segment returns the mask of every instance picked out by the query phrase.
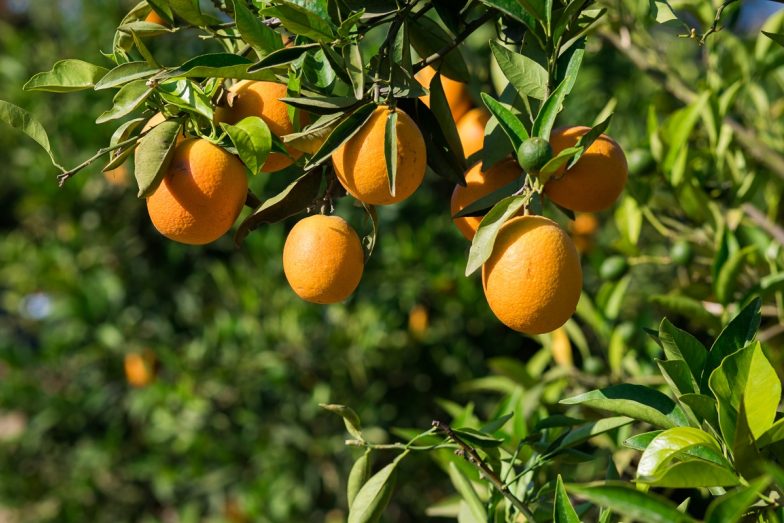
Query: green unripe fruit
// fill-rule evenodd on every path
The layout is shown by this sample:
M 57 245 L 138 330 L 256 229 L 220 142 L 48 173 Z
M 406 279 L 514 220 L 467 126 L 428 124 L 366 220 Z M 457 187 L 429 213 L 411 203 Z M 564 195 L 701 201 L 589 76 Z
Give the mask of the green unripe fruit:
M 548 141 L 542 138 L 537 137 L 533 137 L 522 142 L 517 151 L 517 159 L 520 166 L 528 173 L 536 173 L 553 157 L 553 151 Z
M 620 256 L 613 256 L 604 260 L 600 268 L 599 272 L 602 279 L 610 281 L 615 281 L 621 278 L 625 274 L 628 269 L 628 264 L 625 258 Z
M 693 251 L 691 246 L 686 240 L 679 240 L 671 247 L 670 255 L 673 262 L 679 265 L 688 265 L 692 259 L 693 255 Z

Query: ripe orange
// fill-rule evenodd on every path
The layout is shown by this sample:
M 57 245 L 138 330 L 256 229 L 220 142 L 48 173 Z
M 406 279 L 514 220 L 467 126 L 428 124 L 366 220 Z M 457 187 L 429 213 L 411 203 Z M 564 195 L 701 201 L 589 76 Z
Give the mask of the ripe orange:
M 466 84 L 454 80 L 442 75 L 441 80 L 445 95 L 454 120 L 457 121 L 471 108 L 471 102 Z M 416 74 L 416 78 L 423 87 L 429 89 L 432 80 L 437 71 L 431 66 L 427 66 Z M 426 95 L 419 98 L 429 107 L 430 95 Z
M 336 150 L 332 155 L 333 164 L 338 180 L 351 195 L 363 202 L 375 205 L 386 205 L 400 202 L 413 194 L 423 181 L 426 165 L 426 154 L 423 136 L 412 119 L 400 109 L 396 109 L 398 117 L 396 126 L 397 144 L 397 173 L 394 197 L 390 192 L 385 153 L 385 128 L 389 109 L 385 106 L 379 106 L 359 131 Z
M 421 338 L 427 331 L 429 324 L 429 316 L 427 308 L 423 305 L 417 304 L 410 309 L 408 319 L 408 329 L 410 334 L 416 338 Z
M 354 292 L 362 276 L 364 264 L 364 255 L 360 239 L 352 227 L 344 220 L 337 216 L 313 215 L 299 221 L 291 230 L 286 240 L 283 251 L 283 267 L 285 275 L 291 287 L 298 296 L 307 301 L 322 304 L 329 304 L 342 301 Z
M 145 17 L 144 21 L 168 27 L 169 23 L 156 12 L 152 9 L 149 14 Z
M 599 222 L 596 216 L 591 213 L 581 213 L 576 215 L 575 220 L 569 223 L 569 227 L 571 235 L 577 249 L 579 253 L 584 253 L 588 252 L 592 249 L 594 241 L 594 237 L 598 229 Z
M 177 145 L 166 176 L 158 188 L 147 200 L 148 211 L 153 224 L 159 232 L 168 238 L 185 244 L 206 244 L 217 239 L 229 230 L 238 216 L 246 200 L 248 187 L 245 167 L 240 160 L 223 149 L 204 139 L 190 138 Z
M 475 201 L 512 182 L 523 174 L 518 164 L 514 160 L 508 159 L 493 166 L 486 172 L 481 172 L 481 163 L 476 164 L 468 170 L 465 176 L 466 186 L 456 185 L 451 198 L 451 214 L 454 215 Z M 481 221 L 482 216 L 473 216 L 469 217 L 462 217 L 453 219 L 454 223 L 466 239 L 472 240 Z
M 150 352 L 143 354 L 134 352 L 125 355 L 124 360 L 124 369 L 127 382 L 132 386 L 137 388 L 147 386 L 154 378 L 154 354 Z
M 273 134 L 279 137 L 294 132 L 294 127 L 288 116 L 288 106 L 279 99 L 287 96 L 287 88 L 284 84 L 260 81 L 243 80 L 231 87 L 227 99 L 229 103 L 229 107 L 218 107 L 215 112 L 215 121 L 234 124 L 249 116 L 257 116 L 262 118 Z M 287 147 L 289 157 L 281 153 L 271 152 L 262 168 L 263 172 L 275 172 L 290 166 L 303 152 Z
M 483 148 L 484 136 L 485 127 L 490 118 L 489 112 L 481 108 L 475 108 L 470 110 L 464 115 L 460 119 L 457 123 L 457 129 L 463 149 L 465 157 L 467 158 Z
M 592 144 L 581 157 L 577 164 L 566 172 L 562 168 L 545 184 L 545 194 L 554 202 L 568 209 L 579 212 L 596 212 L 609 208 L 622 192 L 628 177 L 628 170 L 626 158 L 620 146 L 609 136 L 602 134 Z M 582 135 L 589 131 L 589 127 L 577 126 L 553 131 L 550 140 L 554 155 L 567 148 L 574 146 Z
M 542 216 L 527 215 L 514 218 L 503 225 L 498 235 L 491 255 L 483 267 L 482 277 L 485 295 L 491 309 L 501 322 L 514 330 L 528 334 L 541 334 L 552 331 L 563 325 L 575 311 L 581 293 L 582 273 L 578 253 L 572 241 L 558 224 Z

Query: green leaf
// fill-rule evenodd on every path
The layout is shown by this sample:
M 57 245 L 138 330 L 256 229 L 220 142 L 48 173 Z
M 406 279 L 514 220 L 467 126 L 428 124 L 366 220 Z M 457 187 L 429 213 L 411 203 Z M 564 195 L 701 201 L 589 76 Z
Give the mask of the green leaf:
M 667 0 L 650 0 L 650 16 L 658 23 L 664 23 L 678 18 L 674 13 Z
M 567 486 L 567 490 L 598 505 L 606 507 L 625 518 L 650 523 L 694 523 L 693 518 L 678 511 L 675 504 L 660 496 L 652 493 L 638 490 L 627 483 L 619 482 L 606 482 L 596 484 L 580 485 L 572 484 Z
M 116 94 L 113 100 L 113 107 L 109 110 L 104 112 L 96 119 L 96 123 L 100 124 L 109 121 L 121 118 L 129 114 L 135 110 L 152 94 L 153 90 L 147 86 L 145 80 L 136 80 L 124 85 Z
M 173 155 L 178 135 L 183 127 L 179 120 L 167 120 L 157 125 L 147 132 L 139 141 L 135 153 L 135 176 L 139 188 L 138 197 L 143 198 L 153 194 L 165 177 Z
M 321 115 L 330 114 L 339 112 L 343 113 L 355 106 L 358 102 L 352 97 L 307 97 L 304 96 L 300 97 L 284 97 L 279 100 L 293 107 L 304 109 L 310 112 Z
M 450 149 L 457 158 L 464 158 L 465 156 L 455 122 L 448 104 L 441 80 L 441 73 L 436 73 L 432 79 L 430 85 L 430 108 L 436 118 L 448 145 Z M 467 167 L 464 163 L 461 167 L 465 169 Z
M 145 122 L 146 118 L 137 118 L 125 122 L 116 129 L 110 140 L 110 146 L 114 146 L 129 139 L 138 126 Z M 136 149 L 138 143 L 133 143 L 122 148 L 112 151 L 109 156 L 110 160 L 102 169 L 103 172 L 112 170 L 123 164 L 126 160 Z
M 448 473 L 451 481 L 456 490 L 469 508 L 472 514 L 477 521 L 483 522 L 487 521 L 488 516 L 483 503 L 473 486 L 469 478 L 456 466 L 454 462 L 450 462 L 448 468 Z
M 742 398 L 749 398 L 745 405 L 749 427 L 755 440 L 773 425 L 781 395 L 781 383 L 773 367 L 763 352 L 760 343 L 757 342 L 724 358 L 720 366 L 712 374 L 709 380 L 710 387 L 719 402 L 720 423 L 723 435 L 729 443 L 733 440 L 736 421 Z
M 359 417 L 353 409 L 344 405 L 336 404 L 326 404 L 320 403 L 319 407 L 342 417 L 347 431 L 356 439 L 362 441 L 364 440 L 360 428 L 361 426 Z
M 498 121 L 499 125 L 507 135 L 514 151 L 518 149 L 522 142 L 528 139 L 529 135 L 520 119 L 506 106 L 500 102 L 496 101 L 493 97 L 486 93 L 482 93 L 481 96 L 483 102 L 488 109 Z
M 316 13 L 302 6 L 291 3 L 286 3 L 263 9 L 262 13 L 266 16 L 279 18 L 282 24 L 288 31 L 297 35 L 306 37 L 317 42 L 329 43 L 336 38 L 336 29 L 328 18 L 321 17 Z
M 640 459 L 636 473 L 637 478 L 643 480 L 657 476 L 661 471 L 667 467 L 678 454 L 699 445 L 707 446 L 721 453 L 721 448 L 713 436 L 702 430 L 691 427 L 675 427 L 666 430 L 656 436 L 645 449 Z
M 191 25 L 197 26 L 207 25 L 208 23 L 201 11 L 199 4 L 199 0 L 168 0 L 169 5 L 177 15 Z
M 713 326 L 719 324 L 719 320 L 704 308 L 701 302 L 690 297 L 674 293 L 650 296 L 650 302 L 660 306 L 668 312 L 684 316 L 709 326 Z
M 397 465 L 407 453 L 403 453 L 392 462 L 383 468 L 369 479 L 358 492 L 349 510 L 348 523 L 375 523 L 379 520 L 390 500 L 395 482 Z
M 469 427 L 463 427 L 461 428 L 452 429 L 454 433 L 463 440 L 470 445 L 482 448 L 492 448 L 497 447 L 503 444 L 504 439 L 495 437 L 490 434 L 485 433 Z
M 595 125 L 587 132 L 580 137 L 575 145 L 578 151 L 574 156 L 571 161 L 568 168 L 574 167 L 584 153 L 588 150 L 595 140 L 599 138 L 606 130 L 608 128 L 614 114 L 609 114 L 605 119 Z
M 371 474 L 371 462 L 370 458 L 371 450 L 367 449 L 355 462 L 349 474 L 347 485 L 347 492 L 348 508 L 352 506 L 355 499 L 361 488 L 368 480 Z
M 682 360 L 658 360 L 657 358 L 656 362 L 663 376 L 673 391 L 677 394 L 695 393 L 699 392 L 699 387 L 697 382 L 692 375 L 686 362 Z
M 397 125 L 398 115 L 396 110 L 388 111 L 385 127 L 384 151 L 385 155 L 385 159 L 390 195 L 395 197 L 397 170 L 398 151 L 397 132 Z
M 409 24 L 411 44 L 420 56 L 424 59 L 436 53 L 453 42 L 454 38 L 449 34 L 437 23 L 426 16 L 419 16 Z M 444 55 L 439 61 L 433 62 L 432 66 L 448 77 L 457 81 L 466 82 L 470 81 L 470 74 L 468 68 L 459 48 L 457 47 Z
M 36 120 L 29 112 L 15 105 L 0 99 L 0 121 L 4 122 L 13 128 L 22 132 L 39 144 L 47 153 L 55 166 L 59 167 L 55 160 L 50 144 L 47 133 L 41 123 Z
M 547 454 L 553 454 L 567 448 L 579 445 L 598 435 L 620 428 L 633 422 L 633 419 L 625 416 L 605 418 L 582 425 L 567 432 L 561 439 L 556 441 L 553 445 L 555 449 Z
M 784 440 L 784 418 L 782 418 L 777 421 L 759 438 L 758 443 L 761 448 Z
M 578 48 L 573 53 L 566 68 L 564 79 L 542 105 L 532 127 L 531 135 L 543 138 L 549 140 L 551 131 L 557 116 L 563 107 L 563 103 L 567 95 L 571 92 L 577 77 L 584 54 L 584 48 Z
M 136 80 L 147 78 L 160 71 L 160 68 L 150 66 L 147 62 L 141 61 L 137 62 L 130 62 L 119 65 L 104 75 L 99 81 L 95 83 L 94 89 L 99 90 L 117 87 L 123 84 Z
M 378 228 L 378 218 L 376 210 L 374 206 L 361 201 L 363 207 L 366 212 L 366 218 L 370 221 L 371 229 L 369 233 L 362 238 L 362 242 L 366 261 L 372 256 L 376 243 Z
M 272 52 L 283 47 L 283 43 L 279 34 L 263 23 L 256 14 L 252 13 L 244 0 L 232 0 L 231 4 L 234 8 L 234 15 L 237 29 L 245 42 L 253 47 L 257 54 L 262 58 Z
M 326 139 L 322 145 L 308 161 L 305 167 L 309 169 L 318 165 L 326 161 L 337 148 L 357 133 L 370 117 L 377 106 L 372 102 L 361 106 L 350 114 L 343 118 Z
M 321 184 L 322 174 L 320 170 L 310 170 L 292 182 L 278 194 L 266 200 L 250 215 L 240 224 L 234 238 L 235 245 L 239 246 L 251 231 L 266 223 L 276 223 L 305 210 L 318 195 Z
M 668 150 L 663 162 L 663 168 L 667 173 L 672 169 L 682 149 L 686 146 L 688 139 L 706 104 L 709 98 L 710 92 L 704 92 L 693 102 L 688 106 L 673 113 L 665 124 L 664 135 L 668 137 Z
M 162 80 L 175 77 L 190 78 L 219 78 L 273 80 L 275 78 L 264 72 L 251 74 L 248 69 L 252 62 L 246 57 L 228 53 L 212 53 L 199 56 L 189 60 L 178 67 L 156 76 L 154 78 Z M 271 55 L 264 58 L 268 59 Z
M 760 473 L 759 466 L 762 456 L 755 442 L 755 438 L 749 425 L 749 420 L 747 414 L 747 403 L 742 396 L 735 423 L 735 431 L 732 439 L 725 437 L 725 440 L 730 447 L 736 470 L 745 477 L 754 477 Z M 719 402 L 719 413 L 721 417 L 729 410 L 727 405 Z
M 672 464 L 655 477 L 641 478 L 639 482 L 653 487 L 676 488 L 685 488 L 689 489 L 698 488 L 723 487 L 739 485 L 739 480 L 737 476 L 730 468 L 707 461 L 693 459 Z
M 174 32 L 174 30 L 168 27 L 154 23 L 140 20 L 123 24 L 118 27 L 118 31 L 131 35 L 133 37 L 134 33 L 138 37 L 151 37 Z
M 497 236 L 502 226 L 522 208 L 528 199 L 525 195 L 506 197 L 493 207 L 483 218 L 472 241 L 465 273 L 466 277 L 481 267 L 490 256 Z
M 539 63 L 522 54 L 514 52 L 491 40 L 490 47 L 497 63 L 507 79 L 521 96 L 526 96 L 540 100 L 544 100 L 546 96 L 548 79 L 548 73 Z
M 658 335 L 666 356 L 668 360 L 683 360 L 687 363 L 691 373 L 696 380 L 700 379 L 708 353 L 705 347 L 693 336 L 687 332 L 674 326 L 670 321 L 665 318 L 660 325 Z
M 662 430 L 657 430 L 639 434 L 628 438 L 623 442 L 624 446 L 640 451 L 644 451 L 654 438 L 663 432 Z
M 520 178 L 482 197 L 468 205 L 453 216 L 453 218 L 457 218 L 467 216 L 482 216 L 504 198 L 511 196 L 520 191 L 524 185 L 524 180 L 522 176 Z
M 309 43 L 301 45 L 286 47 L 279 49 L 268 54 L 259 61 L 247 68 L 247 73 L 253 73 L 268 68 L 275 67 L 287 64 L 299 59 L 302 55 L 311 50 L 318 49 L 320 45 L 313 43 Z
M 784 47 L 784 33 L 775 33 L 764 31 L 762 31 L 763 34 L 781 46 Z
M 654 389 L 634 384 L 619 384 L 604 389 L 591 391 L 571 398 L 561 400 L 560 403 L 570 405 L 581 404 L 590 407 L 609 411 L 620 415 L 627 416 L 646 422 L 658 427 L 667 428 L 678 426 L 684 426 L 688 424 L 682 409 L 673 402 L 669 397 Z
M 767 476 L 763 476 L 750 481 L 747 486 L 741 487 L 735 490 L 717 498 L 710 504 L 705 515 L 705 523 L 734 523 L 741 520 L 742 517 L 757 500 L 757 495 L 766 487 L 770 484 L 771 479 Z
M 580 147 L 574 146 L 576 147 L 571 147 L 561 150 L 557 155 L 552 158 L 540 169 L 539 173 L 546 175 L 552 174 L 559 170 L 564 165 L 584 150 Z
M 536 22 L 532 14 L 527 11 L 519 1 L 515 0 L 481 0 L 482 3 L 488 6 L 496 9 L 500 12 L 509 17 L 524 24 L 529 30 L 533 31 L 537 30 Z
M 234 125 L 220 123 L 221 127 L 226 131 L 235 147 L 242 161 L 254 175 L 259 173 L 267 158 L 272 146 L 272 140 L 271 133 L 266 123 L 259 116 L 248 116 Z
M 352 85 L 354 97 L 359 101 L 364 97 L 365 81 L 364 65 L 362 55 L 358 44 L 353 43 L 343 47 L 343 59 Z
M 554 497 L 553 518 L 554 523 L 580 523 L 580 520 L 571 503 L 564 487 L 561 475 L 558 473 L 556 484 Z
M 679 396 L 678 398 L 680 402 L 690 408 L 700 422 L 707 421 L 714 429 L 719 430 L 719 426 L 716 400 L 712 397 L 707 395 L 687 393 Z
M 70 92 L 93 88 L 96 83 L 109 71 L 105 68 L 79 60 L 69 59 L 56 62 L 50 71 L 35 74 L 22 88 L 27 91 L 44 91 L 62 93 Z
M 757 245 L 750 245 L 730 255 L 727 260 L 721 267 L 719 274 L 714 286 L 717 298 L 719 302 L 725 305 L 731 301 L 737 284 L 738 277 L 746 262 L 751 256 L 757 252 Z
M 747 345 L 755 336 L 761 321 L 761 302 L 760 298 L 756 298 L 742 309 L 721 332 L 710 348 L 702 376 L 701 387 L 704 393 L 708 391 L 708 381 L 713 371 L 721 362 L 728 355 Z
M 210 97 L 206 95 L 198 83 L 189 79 L 182 78 L 169 80 L 158 83 L 157 92 L 164 101 L 177 107 L 199 114 L 211 122 L 214 118 L 213 109 L 213 105 Z

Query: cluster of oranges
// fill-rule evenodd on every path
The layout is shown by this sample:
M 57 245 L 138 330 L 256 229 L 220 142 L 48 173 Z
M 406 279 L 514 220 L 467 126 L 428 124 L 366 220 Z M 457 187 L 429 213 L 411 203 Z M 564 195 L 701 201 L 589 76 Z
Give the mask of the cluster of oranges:
M 489 306 L 500 320 L 513 329 L 530 334 L 549 332 L 561 326 L 575 310 L 583 283 L 578 251 L 572 239 L 557 223 L 545 217 L 523 214 L 508 221 L 500 230 L 491 255 L 483 267 L 482 282 Z M 152 224 L 166 237 L 188 244 L 208 244 L 229 231 L 246 201 L 248 188 L 245 166 L 239 159 L 206 139 L 179 137 L 167 173 L 157 190 L 146 200 Z M 426 170 L 425 142 L 416 124 L 402 109 L 379 105 L 360 129 L 332 153 L 332 164 L 336 178 L 349 194 L 367 205 L 387 205 L 397 203 L 411 196 L 421 184 Z M 358 234 L 345 220 L 337 216 L 311 215 L 299 221 L 290 231 L 283 250 L 283 271 L 294 292 L 306 301 L 324 304 L 345 300 L 356 288 L 363 273 L 364 253 Z M 610 207 L 623 189 L 627 175 L 626 157 L 616 142 L 602 134 L 567 173 L 563 167 L 545 183 L 544 192 L 556 204 L 576 212 L 591 213 Z M 286 96 L 286 85 L 260 81 L 241 81 L 228 89 L 227 105 L 215 109 L 215 122 L 233 124 L 249 116 L 261 117 L 274 135 L 281 136 L 295 132 L 286 104 L 279 99 Z M 490 115 L 482 108 L 472 108 L 466 85 L 443 77 L 442 84 L 466 157 L 483 148 L 484 131 Z M 470 167 L 465 176 L 466 186 L 455 186 L 451 202 L 452 215 L 480 198 L 525 175 L 517 161 L 509 158 L 482 172 L 480 162 Z M 394 190 L 390 190 L 385 153 L 386 123 L 391 112 L 396 112 L 397 159 Z M 305 152 L 313 153 L 312 144 L 297 149 L 288 145 L 286 154 L 271 152 L 261 170 L 268 173 L 287 168 Z M 554 131 L 549 141 L 554 154 L 575 145 L 588 128 L 572 127 Z M 473 239 L 482 217 L 457 217 L 453 221 L 466 240 Z M 420 72 L 417 79 L 427 88 L 436 71 L 428 67 Z M 147 128 L 164 121 L 157 114 Z

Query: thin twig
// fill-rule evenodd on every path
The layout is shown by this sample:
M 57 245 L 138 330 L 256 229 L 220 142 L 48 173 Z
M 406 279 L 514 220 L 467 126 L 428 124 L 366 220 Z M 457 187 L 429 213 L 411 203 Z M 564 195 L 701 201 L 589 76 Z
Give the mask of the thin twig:
M 699 41 L 700 46 L 704 45 L 706 40 L 708 36 L 721 30 L 722 29 L 719 25 L 724 10 L 730 5 L 738 1 L 739 0 L 727 0 L 718 8 L 713 22 L 709 29 L 703 34 Z
M 138 135 L 121 142 L 120 142 L 113 146 L 103 148 L 97 151 L 95 155 L 94 155 L 75 167 L 58 175 L 57 177 L 59 186 L 62 187 L 64 183 L 79 171 L 87 167 L 93 162 L 105 154 L 120 148 L 133 144 L 143 137 L 147 133 L 142 133 Z
M 434 420 L 432 423 L 433 427 L 445 434 L 448 438 L 452 440 L 460 447 L 459 452 L 465 459 L 478 468 L 482 476 L 489 480 L 498 491 L 511 502 L 514 507 L 530 521 L 535 521 L 533 514 L 525 505 L 521 500 L 511 493 L 508 487 L 492 470 L 481 458 L 474 448 L 464 442 L 447 424 Z
M 749 219 L 769 233 L 780 245 L 784 246 L 784 228 L 769 220 L 765 214 L 751 204 L 749 203 L 745 203 L 740 207 L 749 218 Z

